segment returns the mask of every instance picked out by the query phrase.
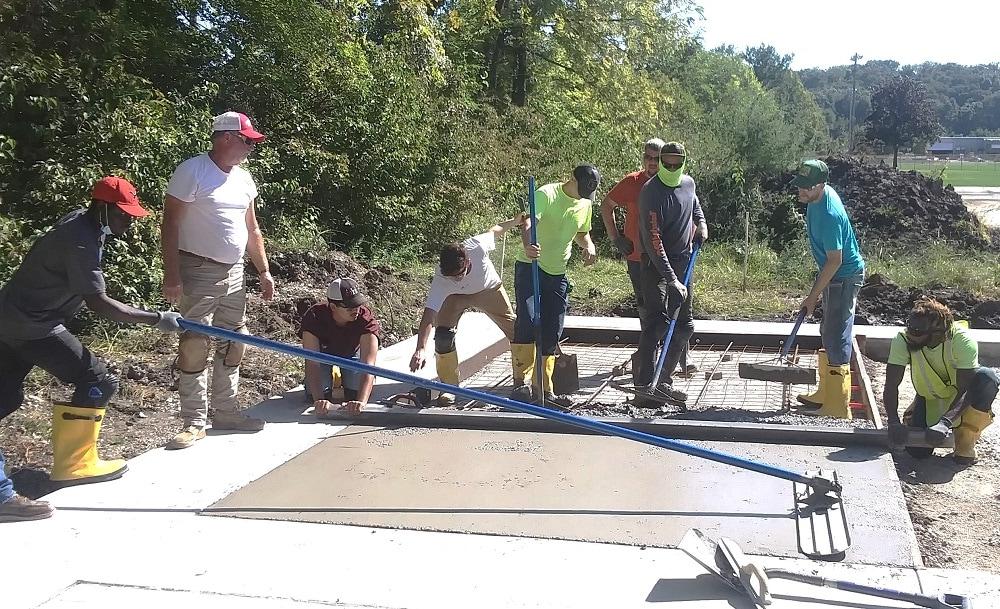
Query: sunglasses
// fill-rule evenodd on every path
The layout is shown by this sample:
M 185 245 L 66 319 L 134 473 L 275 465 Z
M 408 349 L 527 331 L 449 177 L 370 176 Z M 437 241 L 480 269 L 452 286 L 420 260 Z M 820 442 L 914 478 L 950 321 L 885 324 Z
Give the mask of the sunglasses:
M 661 160 L 661 163 L 666 170 L 675 171 L 681 168 L 684 164 L 684 162 L 678 163 L 666 163 Z
M 354 306 L 349 305 L 344 301 L 333 300 L 328 298 L 328 303 L 333 306 L 343 309 L 355 309 L 360 307 Z
M 233 134 L 240 139 L 245 145 L 252 148 L 256 146 L 256 142 L 243 135 L 237 132 Z
M 658 160 L 658 155 L 655 155 L 643 154 L 643 161 L 647 162 L 654 161 Z

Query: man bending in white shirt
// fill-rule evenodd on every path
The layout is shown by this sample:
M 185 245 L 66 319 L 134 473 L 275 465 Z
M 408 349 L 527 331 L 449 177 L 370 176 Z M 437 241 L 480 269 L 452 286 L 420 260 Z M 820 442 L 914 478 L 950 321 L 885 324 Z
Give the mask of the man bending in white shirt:
M 434 275 L 417 334 L 417 347 L 411 359 L 410 370 L 415 371 L 424 367 L 432 327 L 436 325 L 434 335 L 436 367 L 439 381 L 457 386 L 460 382 L 455 341 L 456 329 L 461 316 L 468 308 L 474 308 L 486 314 L 493 321 L 509 340 L 513 337 L 515 316 L 510 301 L 489 255 L 495 248 L 496 236 L 524 223 L 524 214 L 494 226 L 486 232 L 459 243 L 451 243 L 441 249 L 439 266 Z M 454 395 L 442 392 L 438 397 L 438 405 L 447 407 L 454 404 Z

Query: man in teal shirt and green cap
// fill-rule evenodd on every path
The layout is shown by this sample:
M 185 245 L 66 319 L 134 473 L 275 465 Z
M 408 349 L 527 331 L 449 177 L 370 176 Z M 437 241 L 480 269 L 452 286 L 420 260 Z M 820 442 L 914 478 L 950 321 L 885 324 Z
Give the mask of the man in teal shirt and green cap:
M 850 408 L 851 376 L 850 367 L 853 327 L 857 297 L 864 280 L 865 265 L 847 212 L 837 192 L 827 184 L 830 170 L 822 160 L 811 160 L 801 163 L 790 184 L 798 189 L 799 201 L 807 204 L 806 227 L 811 251 L 820 271 L 811 291 L 802 303 L 807 315 L 812 315 L 818 301 L 822 298 L 823 312 L 820 329 L 823 347 L 818 356 L 819 382 L 816 392 L 798 396 L 798 401 L 811 410 L 805 411 L 815 414 L 848 419 L 852 417 Z

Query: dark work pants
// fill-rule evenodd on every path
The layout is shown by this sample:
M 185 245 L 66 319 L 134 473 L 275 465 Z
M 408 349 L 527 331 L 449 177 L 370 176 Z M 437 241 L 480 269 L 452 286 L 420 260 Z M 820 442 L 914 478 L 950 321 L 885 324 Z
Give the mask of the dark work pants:
M 541 314 L 541 322 L 540 337 L 536 349 L 539 356 L 555 355 L 564 324 L 565 317 L 568 307 L 568 282 L 565 275 L 550 275 L 539 268 L 539 283 Z M 518 261 L 515 265 L 514 285 L 515 289 L 515 312 L 514 343 L 519 344 L 535 343 L 535 330 L 533 325 L 534 295 L 531 264 Z
M 640 328 L 644 322 L 646 314 L 645 305 L 645 300 L 642 289 L 642 282 L 641 278 L 642 270 L 642 265 L 640 261 L 636 261 L 626 260 L 627 270 L 631 284 L 632 285 L 637 307 L 637 311 L 640 321 Z
M 664 338 L 673 315 L 676 311 L 678 315 L 675 329 L 669 345 L 664 366 L 661 375 L 660 382 L 672 383 L 672 375 L 694 330 L 692 307 L 693 284 L 689 286 L 687 298 L 681 303 L 678 295 L 669 286 L 669 280 L 662 276 L 644 253 L 641 265 L 641 286 L 645 302 L 646 314 L 642 323 L 638 351 L 638 365 L 634 373 L 634 382 L 638 385 L 650 384 L 655 369 L 657 344 Z M 691 254 L 670 257 L 670 266 L 682 281 Z
M 117 380 L 108 373 L 105 365 L 85 347 L 69 331 L 63 331 L 51 336 L 34 340 L 0 339 L 0 419 L 14 412 L 22 405 L 24 397 L 23 388 L 24 380 L 33 367 L 38 366 L 65 383 L 74 384 L 76 388 L 72 400 L 74 406 L 102 407 L 107 404 L 117 387 Z

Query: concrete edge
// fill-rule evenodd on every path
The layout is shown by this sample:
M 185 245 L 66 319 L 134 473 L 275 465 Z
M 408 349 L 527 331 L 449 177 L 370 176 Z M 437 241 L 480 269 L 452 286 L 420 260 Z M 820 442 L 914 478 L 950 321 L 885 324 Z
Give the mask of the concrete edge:
M 884 431 L 871 429 L 816 427 L 753 423 L 650 419 L 640 419 L 624 417 L 587 417 L 592 419 L 665 438 L 677 439 L 831 446 L 835 447 L 868 446 L 888 449 L 888 438 Z M 594 434 L 594 432 L 555 421 L 519 413 L 484 411 L 475 412 L 444 409 L 414 409 L 369 405 L 358 417 L 330 418 L 330 422 L 343 423 L 348 421 L 357 424 L 387 427 L 435 427 L 511 431 Z M 918 434 L 914 441 L 922 440 L 922 434 Z

